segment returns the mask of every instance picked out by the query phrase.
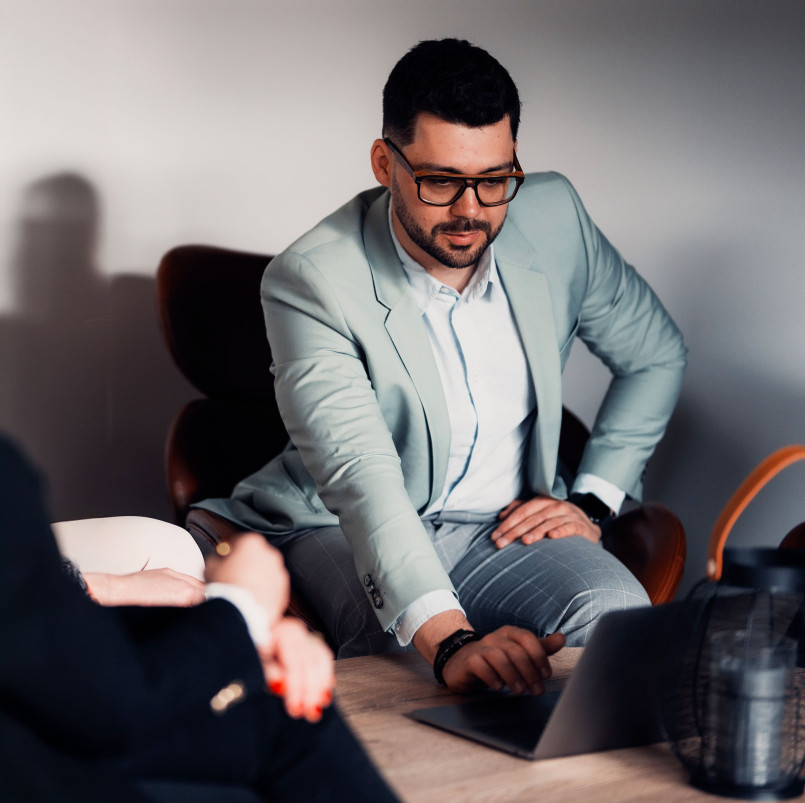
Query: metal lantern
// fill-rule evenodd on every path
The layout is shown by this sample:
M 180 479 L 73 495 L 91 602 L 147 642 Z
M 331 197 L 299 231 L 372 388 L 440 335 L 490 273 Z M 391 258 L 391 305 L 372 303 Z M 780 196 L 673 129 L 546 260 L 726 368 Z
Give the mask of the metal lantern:
M 792 463 L 805 458 L 805 446 L 791 446 L 774 453 L 755 469 L 724 508 L 712 531 L 707 576 L 679 607 L 679 616 L 669 642 L 669 659 L 660 710 L 667 738 L 697 787 L 714 794 L 752 800 L 781 800 L 802 794 L 805 759 L 805 551 L 759 548 L 723 549 L 732 526 L 754 496 L 775 475 Z

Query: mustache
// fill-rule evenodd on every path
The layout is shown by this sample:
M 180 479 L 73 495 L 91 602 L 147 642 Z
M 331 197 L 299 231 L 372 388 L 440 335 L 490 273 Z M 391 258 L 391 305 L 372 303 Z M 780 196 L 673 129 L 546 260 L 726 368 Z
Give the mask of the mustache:
M 433 227 L 432 232 L 432 236 L 438 233 L 457 234 L 466 233 L 477 230 L 485 232 L 487 235 L 491 234 L 491 225 L 488 221 L 470 220 L 465 220 L 461 221 L 457 221 L 441 223 Z

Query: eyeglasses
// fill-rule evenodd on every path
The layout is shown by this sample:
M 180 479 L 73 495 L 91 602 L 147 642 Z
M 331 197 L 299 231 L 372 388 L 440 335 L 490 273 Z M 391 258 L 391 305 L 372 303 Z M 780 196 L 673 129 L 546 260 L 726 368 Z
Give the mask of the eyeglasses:
M 410 164 L 397 146 L 386 137 L 384 140 L 403 167 L 416 183 L 419 199 L 424 203 L 436 206 L 449 206 L 457 202 L 468 186 L 473 189 L 480 205 L 488 207 L 506 204 L 512 201 L 525 179 L 525 175 L 518 161 L 516 152 L 513 153 L 513 171 L 502 173 L 495 173 L 475 175 L 444 172 L 432 172 L 425 170 L 415 170 Z

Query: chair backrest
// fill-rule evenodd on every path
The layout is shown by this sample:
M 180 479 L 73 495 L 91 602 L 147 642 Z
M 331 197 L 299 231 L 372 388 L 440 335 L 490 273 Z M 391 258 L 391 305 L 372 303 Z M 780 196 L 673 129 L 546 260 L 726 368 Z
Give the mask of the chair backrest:
M 271 354 L 266 336 L 259 291 L 262 276 L 271 256 L 202 245 L 186 245 L 172 249 L 162 258 L 157 274 L 157 296 L 164 337 L 180 371 L 197 389 L 210 398 L 265 402 L 273 400 L 273 381 L 269 369 Z
M 178 369 L 206 398 L 190 402 L 176 415 L 167 439 L 166 468 L 169 491 L 176 521 L 183 524 L 190 505 L 206 498 L 228 496 L 237 482 L 256 470 L 284 448 L 288 439 L 275 402 L 270 368 L 271 354 L 266 337 L 259 291 L 262 276 L 270 256 L 201 245 L 185 245 L 173 249 L 163 256 L 157 274 L 157 300 L 164 337 Z

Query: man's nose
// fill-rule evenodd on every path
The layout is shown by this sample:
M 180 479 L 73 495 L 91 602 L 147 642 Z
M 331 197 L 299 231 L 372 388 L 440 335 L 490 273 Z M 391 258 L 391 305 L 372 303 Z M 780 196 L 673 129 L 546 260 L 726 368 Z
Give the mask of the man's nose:
M 454 216 L 470 219 L 476 218 L 480 214 L 481 207 L 476 194 L 476 190 L 474 185 L 467 185 L 464 191 L 461 195 L 451 206 L 451 211 Z

